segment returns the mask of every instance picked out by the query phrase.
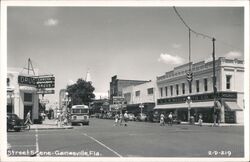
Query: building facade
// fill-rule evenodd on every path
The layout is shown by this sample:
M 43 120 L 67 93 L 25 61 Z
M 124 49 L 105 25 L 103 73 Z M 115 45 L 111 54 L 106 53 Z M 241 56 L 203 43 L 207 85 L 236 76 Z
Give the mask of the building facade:
M 177 67 L 161 76 L 157 77 L 156 85 L 159 93 L 156 96 L 157 100 L 155 109 L 166 113 L 173 112 L 181 121 L 187 121 L 188 117 L 188 110 L 192 116 L 198 121 L 198 114 L 202 114 L 204 122 L 213 122 L 214 103 L 213 86 L 213 61 L 208 62 L 202 61 L 197 63 L 191 64 L 191 68 L 193 73 L 193 78 L 190 88 L 188 83 L 186 74 L 189 70 L 189 64 L 185 64 Z M 220 114 L 221 122 L 232 123 L 243 123 L 244 97 L 244 61 L 236 59 L 227 59 L 223 57 L 219 57 L 215 62 L 216 87 L 217 91 L 216 96 L 221 105 Z M 189 109 L 187 97 L 189 96 L 191 100 L 190 107 Z
M 142 84 L 147 82 L 149 81 L 141 80 L 129 80 L 119 79 L 118 80 L 117 75 L 116 75 L 111 78 L 110 87 L 110 99 L 112 99 L 114 95 L 115 96 L 123 96 L 123 91 L 122 93 L 123 88 L 133 85 L 137 85 Z
M 27 76 L 27 73 L 26 76 L 28 77 L 24 77 L 24 74 L 20 73 L 21 69 L 13 68 L 8 68 L 7 77 L 7 113 L 14 113 L 18 115 L 21 119 L 25 119 L 26 115 L 30 110 L 31 112 L 31 119 L 33 120 L 38 119 L 39 113 L 39 94 L 37 94 L 37 89 L 33 79 Z
M 126 86 L 127 87 L 135 85 L 138 85 L 149 82 L 150 81 L 140 80 L 129 80 L 119 79 L 118 80 L 117 75 L 116 75 L 111 78 L 110 87 L 110 109 L 113 111 L 120 111 L 124 110 L 126 106 L 125 105 L 125 100 L 123 96 L 123 90 Z
M 125 100 L 126 105 L 126 109 L 130 112 L 136 114 L 142 112 L 148 115 L 149 113 L 153 111 L 153 109 L 155 106 L 157 89 L 156 88 L 156 81 L 151 81 L 138 85 L 134 85 L 123 88 L 123 96 Z

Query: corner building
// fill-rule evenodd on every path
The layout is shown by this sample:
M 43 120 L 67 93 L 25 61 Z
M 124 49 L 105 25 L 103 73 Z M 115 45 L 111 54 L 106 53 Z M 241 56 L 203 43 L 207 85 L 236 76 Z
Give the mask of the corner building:
M 191 67 L 193 74 L 193 78 L 190 90 L 189 85 L 186 74 L 189 70 L 189 63 L 176 67 L 171 71 L 165 73 L 164 75 L 157 77 L 156 85 L 158 89 L 157 101 L 154 110 L 167 113 L 173 112 L 180 120 L 184 121 L 188 121 L 188 110 L 187 97 L 190 96 L 191 98 L 191 104 L 190 115 L 194 117 L 195 121 L 199 120 L 197 115 L 202 114 L 204 122 L 213 122 L 214 103 L 213 86 L 213 61 L 208 62 L 202 61 L 197 63 L 191 63 Z M 243 123 L 244 99 L 244 61 L 236 59 L 228 59 L 223 57 L 219 57 L 215 62 L 215 70 L 217 94 L 219 101 L 222 106 L 220 112 L 221 123 Z
M 21 119 L 25 119 L 26 115 L 27 115 L 28 111 L 31 111 L 31 119 L 33 120 L 38 119 L 39 111 L 39 94 L 37 94 L 37 88 L 31 79 L 25 82 L 30 84 L 24 84 L 20 83 L 19 77 L 20 75 L 22 76 L 26 75 L 28 79 L 29 75 L 21 73 L 22 69 L 18 68 L 8 68 L 7 75 L 7 113 L 14 113 L 18 115 Z

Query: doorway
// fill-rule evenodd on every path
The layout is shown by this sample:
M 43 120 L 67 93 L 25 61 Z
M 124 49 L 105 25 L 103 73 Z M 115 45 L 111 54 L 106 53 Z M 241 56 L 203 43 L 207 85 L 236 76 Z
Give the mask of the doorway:
M 26 116 L 29 111 L 30 111 L 31 117 L 31 121 L 33 119 L 33 115 L 32 111 L 33 107 L 32 105 L 25 105 L 24 108 L 24 118 L 22 119 L 26 119 Z

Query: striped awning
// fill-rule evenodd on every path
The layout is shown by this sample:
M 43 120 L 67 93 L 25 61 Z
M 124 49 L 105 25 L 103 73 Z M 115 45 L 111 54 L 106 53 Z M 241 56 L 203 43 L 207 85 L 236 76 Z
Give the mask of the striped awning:
M 179 104 L 170 104 L 160 105 L 156 105 L 154 109 L 169 109 L 184 108 L 188 108 L 188 104 L 186 103 L 183 103 Z M 191 108 L 213 108 L 214 104 L 214 102 L 212 101 L 209 101 L 205 102 L 194 102 L 190 104 Z

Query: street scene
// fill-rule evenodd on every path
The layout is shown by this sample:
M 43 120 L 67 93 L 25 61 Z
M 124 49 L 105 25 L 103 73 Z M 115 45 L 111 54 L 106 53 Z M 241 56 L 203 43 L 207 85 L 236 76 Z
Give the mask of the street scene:
M 8 149 L 7 154 L 10 156 L 37 156 L 44 157 L 53 156 L 57 157 L 64 156 L 73 157 L 77 156 L 82 157 L 202 157 L 221 158 L 240 157 L 244 156 L 244 142 L 243 135 L 244 131 L 242 126 L 227 126 L 217 127 L 205 126 L 201 127 L 192 125 L 186 125 L 160 126 L 159 123 L 147 123 L 132 121 L 128 122 L 128 126 L 114 126 L 114 120 L 105 119 L 91 118 L 89 126 L 76 126 L 72 129 L 48 129 L 52 127 L 47 125 L 47 129 L 24 131 L 16 133 L 14 132 L 8 132 Z M 36 142 L 36 137 L 39 140 Z
M 248 149 L 245 136 L 249 125 L 246 121 L 249 117 L 249 98 L 247 91 L 249 84 L 249 77 L 245 73 L 248 69 L 249 63 L 246 59 L 246 38 L 244 22 L 246 14 L 246 4 L 242 2 L 241 6 L 170 6 L 166 4 L 162 6 L 111 6 L 62 6 L 54 2 L 51 6 L 22 6 L 2 5 L 6 12 L 7 46 L 2 47 L 7 51 L 6 94 L 6 108 L 5 115 L 7 150 L 3 151 L 7 158 L 20 157 L 38 158 L 55 157 L 89 157 L 102 158 L 111 157 L 138 158 L 142 157 L 165 158 L 212 158 L 246 160 Z

